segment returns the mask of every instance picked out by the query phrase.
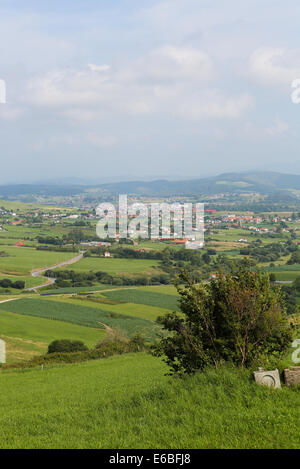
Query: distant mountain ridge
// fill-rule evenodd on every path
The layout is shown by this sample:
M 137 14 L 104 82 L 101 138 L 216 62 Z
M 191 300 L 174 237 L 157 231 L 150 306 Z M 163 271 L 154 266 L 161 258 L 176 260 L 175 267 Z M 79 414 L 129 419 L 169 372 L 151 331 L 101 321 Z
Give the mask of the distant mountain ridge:
M 43 196 L 71 196 L 87 192 L 91 189 L 97 189 L 102 192 L 114 195 L 121 194 L 134 194 L 140 196 L 164 197 L 179 196 L 202 196 L 216 194 L 255 192 L 270 195 L 280 192 L 288 194 L 293 197 L 293 191 L 300 191 L 300 175 L 295 175 L 272 172 L 252 172 L 243 173 L 226 173 L 211 177 L 195 179 L 172 181 L 164 179 L 160 180 L 146 181 L 113 182 L 102 184 L 55 184 L 9 184 L 0 186 L 0 199 L 12 198 L 31 194 Z
M 149 182 L 139 181 L 112 183 L 100 185 L 102 188 L 114 194 L 121 193 L 133 193 L 138 195 L 161 196 L 207 195 L 225 193 L 254 192 L 258 192 L 264 194 L 271 194 L 280 190 L 290 191 L 293 190 L 300 190 L 300 175 L 292 175 L 273 172 L 250 172 L 248 173 L 227 173 L 212 177 L 197 179 L 176 181 L 158 180 Z

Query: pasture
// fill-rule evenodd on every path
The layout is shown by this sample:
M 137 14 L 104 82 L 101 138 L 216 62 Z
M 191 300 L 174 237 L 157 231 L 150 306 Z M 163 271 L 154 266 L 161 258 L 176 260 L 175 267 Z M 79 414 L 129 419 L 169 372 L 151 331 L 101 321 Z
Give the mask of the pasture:
M 14 274 L 25 275 L 33 270 L 40 268 L 52 266 L 76 256 L 76 253 L 59 252 L 49 251 L 40 251 L 33 248 L 19 247 L 6 247 L 3 249 L 8 255 L 8 257 L 0 257 L 0 272 L 1 276 L 5 276 L 7 274 Z
M 82 297 L 75 297 L 59 299 L 59 301 L 63 301 L 72 304 L 76 304 L 80 306 L 84 305 L 90 307 L 99 307 L 100 309 L 115 313 L 133 317 L 141 318 L 152 321 L 156 321 L 157 317 L 165 314 L 171 311 L 161 307 L 150 306 L 145 304 L 138 304 L 127 302 L 122 302 L 118 304 L 118 301 L 114 300 L 116 304 L 111 304 L 107 303 L 107 298 L 99 296 L 93 295 L 94 296 Z M 55 298 L 52 299 L 55 301 Z
M 172 294 L 167 294 L 161 293 L 154 291 L 150 291 L 133 288 L 129 289 L 121 289 L 109 291 L 103 291 L 102 295 L 108 298 L 113 300 L 124 301 L 130 303 L 134 303 L 142 305 L 147 305 L 170 310 L 178 310 L 178 300 L 176 296 Z
M 180 380 L 165 376 L 167 369 L 161 360 L 146 354 L 139 353 L 122 355 L 75 365 L 52 366 L 43 370 L 39 368 L 22 371 L 7 370 L 0 373 L 1 396 L 0 405 L 0 448 L 164 448 L 169 449 L 200 448 L 299 448 L 300 393 L 295 390 L 289 389 L 274 390 L 258 386 L 254 382 L 249 371 L 226 368 L 211 370 Z
M 1 309 L 6 303 L 0 305 L 0 337 L 7 342 L 7 358 L 9 363 L 30 358 L 33 354 L 37 354 L 45 353 L 48 344 L 54 340 L 59 339 L 81 340 L 89 347 L 94 347 L 96 343 L 103 339 L 105 335 L 104 329 L 86 327 L 70 323 L 19 314 L 12 313 Z
M 145 274 L 153 272 L 154 268 L 158 266 L 159 262 L 155 260 L 133 259 L 105 258 L 91 257 L 87 257 L 89 258 L 84 258 L 75 264 L 74 264 L 66 268 L 70 270 L 74 270 L 75 272 L 100 271 L 106 272 L 110 274 L 128 274 L 126 273 L 135 274 L 141 273 Z
M 24 281 L 25 283 L 25 288 L 30 288 L 39 285 L 43 284 L 42 283 L 47 281 L 47 278 L 43 279 L 39 278 L 40 277 L 24 276 L 13 276 L 5 275 L 7 276 L 0 275 L 0 280 L 5 279 L 9 279 L 13 282 L 20 281 Z M 17 290 L 13 289 L 12 289 L 16 294 Z
M 62 321 L 89 327 L 103 329 L 107 326 L 111 328 L 118 329 L 126 336 L 131 336 L 138 332 L 142 333 L 148 340 L 152 340 L 155 336 L 158 326 L 151 321 L 140 318 L 122 314 L 118 314 L 113 312 L 102 309 L 100 304 L 92 304 L 86 305 L 63 301 L 56 301 L 52 299 L 26 298 L 15 301 L 7 302 L 1 304 L 1 309 L 5 311 L 18 314 Z

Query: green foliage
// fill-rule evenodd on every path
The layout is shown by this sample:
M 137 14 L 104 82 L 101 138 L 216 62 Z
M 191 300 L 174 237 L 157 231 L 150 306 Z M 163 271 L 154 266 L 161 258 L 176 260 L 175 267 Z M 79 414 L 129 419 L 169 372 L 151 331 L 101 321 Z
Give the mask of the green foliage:
M 49 347 L 54 344 L 53 348 L 58 349 L 45 355 L 34 356 L 31 360 L 3 365 L 3 369 L 26 368 L 33 368 L 40 365 L 78 363 L 107 358 L 114 355 L 120 355 L 126 353 L 132 353 L 145 351 L 147 346 L 138 344 L 133 340 L 116 340 L 118 341 L 110 340 L 104 340 L 91 350 L 87 349 L 81 341 L 81 345 L 82 350 L 79 350 L 78 340 L 73 342 L 74 345 L 66 344 L 62 344 L 62 349 L 73 348 L 75 350 L 57 350 L 61 347 L 53 343 L 56 342 L 71 342 L 69 341 L 54 341 Z
M 25 282 L 22 280 L 18 280 L 14 282 L 8 278 L 3 278 L 5 279 L 0 279 L 0 287 L 5 288 L 11 288 L 20 289 L 20 290 L 25 288 Z
M 270 282 L 274 282 L 272 283 L 276 282 L 276 274 L 275 273 L 271 273 L 269 274 Z
M 296 250 L 298 251 L 293 252 L 290 258 L 287 263 L 289 265 L 300 264 L 300 250 Z
M 173 373 L 192 373 L 209 365 L 219 366 L 223 361 L 229 361 L 237 365 L 249 366 L 261 357 L 266 355 L 281 356 L 287 348 L 291 341 L 292 331 L 286 319 L 281 291 L 276 288 L 271 288 L 269 276 L 263 273 L 252 272 L 249 266 L 241 266 L 234 268 L 226 275 L 220 270 L 218 278 L 207 284 L 201 283 L 195 286 L 186 273 L 180 275 L 185 287 L 178 287 L 182 315 L 171 313 L 157 320 L 170 335 L 163 337 L 154 350 L 155 355 L 164 356 L 167 363 Z
M 64 352 L 68 353 L 75 352 L 87 351 L 88 349 L 86 345 L 81 341 L 77 340 L 73 341 L 67 339 L 64 339 L 60 340 L 56 340 L 50 343 L 48 347 L 48 354 L 58 353 L 58 352 L 62 353 Z

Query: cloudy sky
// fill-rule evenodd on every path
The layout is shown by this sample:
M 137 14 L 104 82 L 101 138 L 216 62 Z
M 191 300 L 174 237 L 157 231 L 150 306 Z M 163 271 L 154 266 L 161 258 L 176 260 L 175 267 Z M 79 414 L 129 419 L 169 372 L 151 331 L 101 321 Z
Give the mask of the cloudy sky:
M 6 104 L 0 104 L 0 155 L 1 165 L 0 182 L 26 182 L 69 177 L 85 178 L 99 181 L 165 177 L 172 179 L 187 177 L 200 177 L 229 171 L 274 170 L 300 174 L 300 106 L 291 102 L 292 81 L 300 77 L 300 1 L 293 0 L 140 0 L 0 0 L 0 78 L 6 82 Z

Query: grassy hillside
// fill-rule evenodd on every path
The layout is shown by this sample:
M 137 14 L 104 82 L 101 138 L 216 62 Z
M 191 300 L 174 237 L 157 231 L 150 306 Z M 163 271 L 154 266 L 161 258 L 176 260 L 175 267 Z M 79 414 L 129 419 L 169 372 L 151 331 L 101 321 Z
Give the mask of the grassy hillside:
M 103 339 L 105 335 L 105 331 L 101 329 L 86 327 L 74 324 L 53 320 L 30 316 L 26 316 L 4 311 L 0 309 L 0 338 L 6 341 L 7 353 L 7 362 L 11 363 L 22 360 L 27 360 L 34 355 L 45 353 L 49 343 L 57 339 L 81 340 L 89 347 L 93 347 L 97 342 Z
M 300 393 L 289 389 L 273 390 L 257 386 L 253 381 L 249 372 L 229 369 L 213 370 L 182 380 L 165 377 L 166 368 L 160 360 L 145 354 L 129 354 L 77 365 L 58 366 L 44 370 L 36 369 L 20 372 L 5 371 L 0 374 L 1 395 L 0 406 L 0 448 L 295 448 L 299 446 Z

